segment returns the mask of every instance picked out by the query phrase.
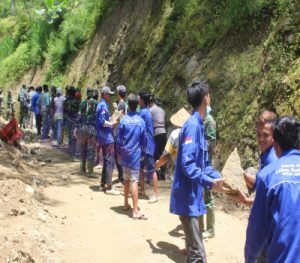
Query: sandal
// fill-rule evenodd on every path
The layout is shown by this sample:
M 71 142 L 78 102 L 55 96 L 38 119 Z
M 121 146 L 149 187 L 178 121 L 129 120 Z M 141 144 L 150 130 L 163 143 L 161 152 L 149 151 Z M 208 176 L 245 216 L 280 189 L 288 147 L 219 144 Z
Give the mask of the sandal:
M 131 207 L 129 204 L 127 208 L 123 207 L 123 211 L 127 211 L 132 208 Z M 137 207 L 138 211 L 140 211 L 140 207 Z
M 130 208 L 131 210 L 131 206 L 129 204 L 126 208 L 125 205 L 122 210 L 124 211 L 124 212 L 129 210 Z
M 139 215 L 141 216 L 133 216 L 133 220 L 148 220 L 148 218 L 143 214 Z

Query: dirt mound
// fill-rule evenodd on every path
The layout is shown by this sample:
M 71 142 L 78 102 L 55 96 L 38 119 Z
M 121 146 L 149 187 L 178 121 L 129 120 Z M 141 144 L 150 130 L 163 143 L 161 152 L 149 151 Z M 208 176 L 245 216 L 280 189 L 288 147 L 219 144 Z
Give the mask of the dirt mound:
M 35 190 L 30 186 L 17 179 L 6 180 L 0 181 L 0 190 L 1 194 L 0 199 L 0 252 L 0 262 L 22 262 L 26 263 L 33 262 L 61 262 L 61 252 L 62 244 L 59 244 L 55 238 L 55 225 L 59 224 L 61 220 L 56 216 L 52 214 L 46 209 L 44 205 L 37 201 L 34 197 Z

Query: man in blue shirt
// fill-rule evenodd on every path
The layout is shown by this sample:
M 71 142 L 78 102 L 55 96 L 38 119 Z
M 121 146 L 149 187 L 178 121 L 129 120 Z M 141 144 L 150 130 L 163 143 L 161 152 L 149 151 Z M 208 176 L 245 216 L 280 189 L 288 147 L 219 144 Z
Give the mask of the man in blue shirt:
M 32 110 L 35 114 L 36 121 L 37 133 L 39 135 L 41 135 L 42 121 L 42 114 L 40 108 L 38 104 L 38 101 L 41 95 L 42 91 L 42 87 L 40 86 L 39 85 L 36 89 L 36 93 L 33 96 L 31 102 L 31 106 Z
M 158 180 L 155 168 L 155 162 L 154 158 L 155 146 L 154 133 L 152 117 L 151 113 L 149 109 L 150 99 L 150 92 L 146 91 L 140 91 L 139 94 L 139 104 L 141 108 L 140 115 L 144 121 L 146 126 L 147 143 L 145 151 L 142 157 L 141 166 L 141 178 L 140 183 L 141 189 L 141 193 L 145 195 L 145 190 L 144 185 L 145 175 L 149 179 L 153 179 L 153 185 L 154 195 L 150 198 L 149 203 L 154 203 L 158 201 L 157 197 L 158 195 Z
M 42 139 L 43 141 L 47 139 L 48 139 L 49 135 L 50 127 L 49 105 L 50 103 L 49 96 L 49 92 L 48 94 L 49 89 L 47 84 L 44 84 L 43 87 L 43 92 L 40 97 L 37 103 L 38 103 L 39 107 L 40 107 L 43 121 L 42 130 Z
M 109 104 L 111 99 L 111 95 L 116 94 L 111 91 L 109 87 L 105 86 L 101 89 L 101 99 L 97 106 L 96 115 L 96 120 L 97 142 L 100 150 L 102 150 L 103 160 L 103 166 L 101 178 L 100 188 L 108 194 L 115 195 L 119 195 L 120 193 L 112 188 L 112 174 L 114 166 L 114 140 L 113 129 L 117 126 L 118 122 L 111 123 L 110 120 Z
M 209 161 L 207 144 L 205 138 L 204 125 L 203 121 L 206 116 L 206 107 L 210 104 L 210 99 L 208 91 L 208 85 L 202 82 L 194 82 L 187 88 L 187 97 L 188 101 L 194 110 L 192 115 L 185 123 L 179 135 L 179 146 L 174 175 L 174 179 L 170 199 L 170 212 L 174 214 L 179 215 L 186 238 L 186 246 L 188 257 L 188 262 L 207 262 L 205 251 L 202 240 L 202 234 L 199 226 L 198 217 L 206 213 L 205 205 L 203 201 L 203 188 L 222 192 L 225 190 L 223 186 L 224 179 L 220 179 L 220 174 L 213 169 Z
M 263 111 L 258 117 L 256 121 L 256 137 L 257 143 L 261 152 L 258 168 L 261 169 L 277 160 L 277 157 L 273 145 L 273 128 L 275 124 L 276 120 L 276 113 L 269 111 Z M 255 176 L 249 173 L 245 173 L 244 175 L 246 183 L 249 189 L 255 189 L 256 181 L 260 179 Z
M 130 182 L 131 184 L 131 191 L 133 203 L 133 219 L 147 219 L 139 210 L 138 205 L 138 186 L 140 167 L 140 158 L 147 144 L 146 129 L 145 123 L 141 117 L 137 114 L 136 110 L 138 103 L 137 96 L 133 94 L 129 94 L 128 99 L 128 114 L 122 118 L 120 123 L 118 127 L 117 136 L 117 150 L 119 158 L 124 169 L 124 211 L 130 210 L 130 206 L 128 202 L 128 196 L 130 188 Z
M 261 178 L 256 186 L 256 195 L 249 219 L 245 248 L 245 263 L 253 263 L 260 252 L 266 245 L 267 249 L 267 263 L 295 263 L 300 262 L 299 254 L 300 234 L 300 212 L 299 208 L 300 198 L 300 122 L 291 116 L 283 116 L 277 120 L 273 132 L 274 146 L 276 154 L 279 159 L 261 170 L 257 175 Z
M 259 161 L 259 172 L 263 168 L 274 162 L 278 159 L 275 153 L 273 135 L 273 129 L 276 122 L 276 118 L 277 118 L 275 113 L 270 111 L 263 111 L 258 117 L 256 121 L 256 137 L 257 143 L 261 152 L 261 155 Z M 261 178 L 259 175 L 255 175 L 245 172 L 244 175 L 245 180 L 250 193 L 254 191 Z M 239 190 L 238 201 L 247 205 L 252 205 L 254 201 L 254 196 L 247 197 L 241 190 Z M 262 249 L 260 253 L 257 257 L 255 263 L 266 263 L 266 249 Z

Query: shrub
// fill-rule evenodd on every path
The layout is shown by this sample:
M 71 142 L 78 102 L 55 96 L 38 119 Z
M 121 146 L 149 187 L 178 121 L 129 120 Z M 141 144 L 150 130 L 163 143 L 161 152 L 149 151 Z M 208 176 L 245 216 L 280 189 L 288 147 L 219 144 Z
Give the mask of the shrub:
M 29 47 L 27 43 L 24 43 L 20 45 L 19 46 L 13 54 L 5 58 L 0 65 L 0 83 L 4 83 L 11 82 L 15 80 L 19 80 L 23 75 L 24 73 L 28 71 L 31 65 L 32 60 L 31 59 L 31 52 Z

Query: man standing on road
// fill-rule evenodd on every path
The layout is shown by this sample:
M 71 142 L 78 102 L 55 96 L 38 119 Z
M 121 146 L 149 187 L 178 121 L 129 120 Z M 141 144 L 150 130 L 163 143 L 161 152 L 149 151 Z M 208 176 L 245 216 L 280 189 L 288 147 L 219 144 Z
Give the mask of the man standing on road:
M 159 170 L 161 166 L 162 166 L 168 162 L 169 156 L 173 160 L 174 164 L 176 163 L 177 153 L 178 153 L 179 135 L 182 127 L 186 121 L 190 116 L 188 112 L 185 108 L 181 108 L 181 109 L 171 116 L 170 121 L 176 128 L 172 131 L 168 139 L 164 150 L 158 161 L 157 159 L 155 166 L 157 171 L 158 170 Z
M 42 133 L 42 140 L 44 141 L 48 139 L 49 139 L 50 125 L 49 106 L 50 102 L 49 97 L 49 92 L 48 94 L 49 89 L 47 84 L 44 84 L 43 87 L 43 92 L 40 97 L 38 101 L 38 104 L 41 110 L 43 122 Z
M 79 109 L 79 113 L 77 117 L 77 122 L 78 132 L 76 127 L 74 131 L 74 136 L 79 139 L 80 144 L 81 158 L 80 168 L 81 172 L 86 173 L 84 172 L 88 171 L 88 177 L 95 177 L 93 173 L 94 162 L 96 151 L 96 128 L 95 130 L 96 122 L 96 117 L 97 101 L 92 98 L 93 94 L 93 90 L 91 88 L 87 88 L 87 98 L 80 103 Z
M 130 209 L 130 206 L 128 202 L 128 197 L 131 183 L 131 191 L 133 203 L 133 219 L 146 219 L 145 215 L 140 212 L 138 206 L 138 185 L 140 169 L 140 158 L 142 153 L 145 149 L 147 141 L 145 124 L 142 118 L 137 114 L 136 109 L 138 105 L 138 101 L 137 96 L 133 94 L 129 94 L 128 98 L 128 102 L 129 110 L 128 115 L 124 116 L 121 121 L 118 127 L 117 136 L 117 149 L 118 155 L 121 161 L 125 173 L 124 180 L 125 178 L 124 189 L 124 206 L 123 210 L 126 211 Z
M 260 179 L 256 184 L 256 195 L 249 219 L 245 248 L 245 263 L 254 263 L 261 250 L 266 247 L 267 251 L 266 263 L 294 263 L 299 262 L 300 226 L 300 212 L 299 208 L 300 198 L 300 122 L 291 116 L 283 116 L 277 120 L 273 132 L 274 146 L 276 154 L 279 159 L 262 169 L 257 175 Z
M 68 136 L 69 151 L 70 157 L 74 160 L 75 156 L 76 148 L 77 141 L 75 135 L 74 137 L 74 132 L 76 125 L 77 116 L 79 111 L 80 102 L 81 101 L 74 97 L 76 92 L 75 87 L 71 86 L 68 91 L 68 95 L 64 104 L 64 113 L 66 121 L 67 132 Z
M 114 165 L 114 142 L 113 129 L 117 126 L 118 122 L 113 122 L 115 123 L 110 122 L 110 118 L 109 105 L 111 99 L 111 95 L 114 95 L 115 93 L 111 91 L 109 87 L 105 86 L 101 90 L 101 100 L 98 104 L 96 114 L 96 121 L 97 141 L 99 146 L 99 150 L 102 150 L 103 160 L 103 167 L 102 171 L 100 187 L 106 194 L 114 195 L 118 195 L 121 193 L 112 188 L 112 176 Z
M 32 99 L 34 95 L 36 92 L 33 86 L 30 86 L 28 89 L 28 107 L 29 115 L 28 119 L 29 123 L 29 128 L 31 129 L 35 129 L 36 127 L 36 123 L 34 111 L 33 111 L 31 106 L 32 102 Z
M 37 131 L 37 135 L 41 135 L 42 121 L 42 115 L 41 110 L 38 104 L 38 102 L 42 92 L 42 88 L 43 87 L 40 86 L 36 87 L 36 92 L 32 97 L 31 104 L 31 108 L 32 110 L 35 114 L 36 125 Z
M 57 88 L 56 93 L 57 97 L 55 97 L 54 102 L 54 117 L 55 125 L 57 133 L 57 146 L 60 147 L 62 143 L 62 131 L 64 116 L 64 103 L 66 99 L 65 96 L 62 95 L 62 91 L 61 88 Z
M 126 103 L 125 104 L 126 91 L 126 87 L 123 85 L 121 85 L 117 87 L 117 93 L 118 99 L 117 110 L 121 112 L 122 112 L 123 115 L 127 114 Z M 115 161 L 118 171 L 118 178 L 120 183 L 123 183 L 124 180 L 123 175 L 123 170 L 122 166 L 119 162 L 117 154 L 116 146 L 116 142 L 115 141 L 115 146 L 114 153 Z M 116 135 L 116 130 L 115 133 Z
M 206 215 L 206 229 L 203 233 L 203 239 L 210 238 L 214 237 L 215 235 L 215 227 L 214 229 L 215 224 L 214 201 L 214 197 L 211 189 L 204 189 L 204 201 L 207 212 Z M 209 159 L 212 165 L 212 157 L 216 143 L 216 123 L 211 114 L 211 108 L 209 104 L 206 109 L 206 117 L 204 123 L 205 131 L 205 135 L 208 148 Z M 204 231 L 204 218 L 202 215 L 200 218 L 200 226 Z
M 20 104 L 19 112 L 20 116 L 20 128 L 26 128 L 26 120 L 28 112 L 28 94 L 26 89 L 26 85 L 23 84 L 19 92 L 18 96 L 18 100 Z
M 4 106 L 4 97 L 2 93 L 2 89 L 0 87 L 0 116 L 2 116 L 3 112 L 2 113 Z
M 154 195 L 150 198 L 149 203 L 154 203 L 158 201 L 157 194 L 158 196 L 158 182 L 157 175 L 155 169 L 155 163 L 154 156 L 155 146 L 153 126 L 152 117 L 149 109 L 150 97 L 150 93 L 147 91 L 141 91 L 139 94 L 139 104 L 141 108 L 140 115 L 143 120 L 144 120 L 146 127 L 147 145 L 144 153 L 142 157 L 141 166 L 141 178 L 140 183 L 141 189 L 141 193 L 145 195 L 145 187 L 144 189 L 145 181 L 145 176 L 153 180 L 153 185 Z
M 157 99 L 153 97 L 151 100 L 150 105 L 150 111 L 152 116 L 154 132 L 155 148 L 154 157 L 155 161 L 159 160 L 159 159 L 163 152 L 167 141 L 167 136 L 165 126 L 165 112 L 161 107 L 157 105 Z M 157 174 L 158 180 L 165 180 L 165 166 L 162 166 L 160 170 L 156 172 Z
M 206 107 L 210 104 L 210 99 L 208 91 L 208 85 L 202 82 L 194 82 L 187 88 L 187 97 L 188 101 L 193 108 L 193 114 L 185 123 L 180 133 L 179 140 L 179 146 L 174 175 L 174 179 L 170 199 L 170 212 L 179 216 L 186 238 L 186 245 L 188 262 L 207 262 L 206 255 L 202 239 L 202 233 L 197 219 L 206 212 L 203 200 L 203 188 L 222 192 L 226 189 L 223 187 L 224 179 L 220 179 L 220 174 L 212 168 L 209 161 L 207 144 L 206 142 L 203 122 L 206 116 Z

